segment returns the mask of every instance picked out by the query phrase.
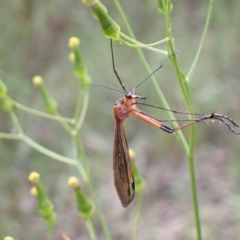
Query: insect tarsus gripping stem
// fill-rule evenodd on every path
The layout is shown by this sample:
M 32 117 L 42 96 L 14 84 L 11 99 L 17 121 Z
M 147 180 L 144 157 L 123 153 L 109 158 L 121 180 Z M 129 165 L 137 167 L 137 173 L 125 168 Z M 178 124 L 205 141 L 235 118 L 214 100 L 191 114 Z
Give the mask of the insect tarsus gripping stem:
M 225 115 L 213 113 L 208 117 L 214 119 L 215 119 L 221 122 L 222 124 L 227 126 L 229 130 L 235 134 L 238 134 L 236 135 L 240 134 L 240 132 L 235 131 L 234 127 L 239 127 L 239 126 L 234 120 L 229 117 Z

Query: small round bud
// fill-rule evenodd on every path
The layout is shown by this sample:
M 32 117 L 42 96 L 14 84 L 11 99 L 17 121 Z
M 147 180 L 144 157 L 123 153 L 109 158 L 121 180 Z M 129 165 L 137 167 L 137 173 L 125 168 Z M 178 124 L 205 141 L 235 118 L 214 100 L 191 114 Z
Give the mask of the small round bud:
M 129 156 L 132 161 L 135 159 L 135 152 L 131 149 L 129 149 Z
M 75 48 L 80 44 L 80 40 L 76 37 L 72 37 L 69 39 L 68 46 L 73 49 L 74 48 Z
M 6 236 L 6 238 L 5 236 L 3 240 L 13 240 L 15 239 L 9 236 Z
M 41 175 L 36 172 L 31 172 L 28 178 L 30 182 L 34 183 L 39 181 L 40 177 L 40 176 Z
M 79 180 L 75 177 L 70 177 L 68 180 L 68 185 L 74 188 L 79 186 Z
M 37 75 L 33 77 L 32 81 L 35 86 L 42 86 L 43 84 L 43 78 L 40 76 Z
M 35 197 L 37 196 L 37 191 L 36 187 L 32 187 L 30 190 L 30 194 Z

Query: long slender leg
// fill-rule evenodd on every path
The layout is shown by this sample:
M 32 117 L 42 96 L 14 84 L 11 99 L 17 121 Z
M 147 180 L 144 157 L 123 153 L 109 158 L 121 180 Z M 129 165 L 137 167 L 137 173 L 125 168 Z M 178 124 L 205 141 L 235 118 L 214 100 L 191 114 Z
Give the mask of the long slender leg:
M 112 60 L 113 70 L 121 86 L 125 93 L 127 93 L 128 92 L 125 87 L 122 81 L 119 76 L 115 67 L 114 57 L 113 53 L 113 49 L 112 40 L 110 39 L 111 50 Z
M 199 122 L 209 121 L 213 120 L 213 122 L 216 122 L 217 121 L 224 125 L 226 125 L 229 129 L 229 130 L 235 134 L 240 134 L 240 132 L 236 132 L 234 128 L 234 126 L 238 127 L 238 125 L 230 118 L 224 115 L 212 113 L 213 114 L 204 115 L 203 117 L 199 118 L 180 126 L 173 128 L 170 127 L 165 125 L 158 119 L 142 111 L 138 110 L 137 110 L 133 112 L 133 115 L 146 122 L 168 133 L 173 133 L 177 131 L 185 128 Z
M 159 109 L 164 110 L 175 113 L 180 114 L 192 115 L 199 116 L 204 116 L 208 114 L 194 113 L 190 113 L 186 111 L 181 111 L 169 109 L 156 105 L 149 104 L 144 102 L 134 102 L 134 105 L 142 105 L 151 107 Z
M 133 92 L 134 94 L 136 89 L 137 88 L 141 85 L 147 80 L 155 73 L 160 69 L 163 67 L 166 62 L 170 57 L 169 55 L 162 63 L 159 67 L 156 68 L 158 69 L 156 69 L 148 76 L 138 84 L 134 87 Z

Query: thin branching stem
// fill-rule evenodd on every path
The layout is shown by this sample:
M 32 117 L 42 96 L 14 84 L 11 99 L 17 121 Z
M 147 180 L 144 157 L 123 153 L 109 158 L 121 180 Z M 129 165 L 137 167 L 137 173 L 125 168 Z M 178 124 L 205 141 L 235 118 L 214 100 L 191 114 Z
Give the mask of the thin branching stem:
M 10 99 L 14 102 L 14 106 L 19 109 L 25 112 L 28 112 L 29 114 L 33 114 L 33 115 L 49 119 L 54 120 L 60 122 L 68 123 L 71 124 L 75 124 L 75 120 L 74 119 L 61 117 L 60 115 L 54 115 L 39 111 L 25 106 L 19 103 L 12 99 Z
M 123 11 L 120 5 L 118 0 L 113 0 L 114 4 L 115 4 L 118 11 L 124 23 L 128 33 L 131 38 L 135 39 L 135 37 L 133 32 Z M 156 78 L 153 76 L 151 76 L 151 78 L 154 88 L 155 89 L 160 100 L 160 101 L 165 108 L 170 108 L 170 107 L 158 84 Z M 140 48 L 136 48 L 137 54 L 138 52 L 139 57 L 148 73 L 149 74 L 153 73 L 146 59 L 143 54 L 142 50 Z M 187 152 L 188 150 L 188 145 L 186 140 L 182 132 L 181 131 L 177 131 L 175 135 L 177 139 L 182 146 Z M 170 112 L 167 113 L 170 119 L 175 119 L 175 115 Z M 176 127 L 179 125 L 176 123 L 177 122 L 173 123 L 174 127 Z
M 210 22 L 213 6 L 214 0 L 210 0 L 209 3 L 208 11 L 206 20 L 203 32 L 200 43 L 198 47 L 198 49 L 196 55 L 192 64 L 188 73 L 186 77 L 186 79 L 189 83 L 190 79 L 191 75 L 192 76 L 198 60 L 200 56 L 206 36 Z

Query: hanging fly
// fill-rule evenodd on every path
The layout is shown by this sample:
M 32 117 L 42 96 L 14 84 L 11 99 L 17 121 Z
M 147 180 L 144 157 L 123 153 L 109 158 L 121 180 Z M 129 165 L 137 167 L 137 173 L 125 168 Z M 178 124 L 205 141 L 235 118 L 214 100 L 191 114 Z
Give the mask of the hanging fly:
M 135 95 L 135 90 L 151 76 L 161 68 L 162 68 L 165 63 L 169 57 L 156 69 L 146 78 L 133 88 L 133 92 L 128 92 L 119 76 L 115 67 L 113 52 L 112 40 L 110 40 L 111 48 L 112 62 L 113 70 L 125 94 L 123 97 L 116 102 L 113 108 L 115 119 L 115 132 L 113 152 L 113 158 L 114 180 L 115 187 L 123 207 L 127 207 L 133 199 L 135 193 L 134 178 L 129 155 L 129 150 L 125 134 L 124 127 L 124 120 L 132 115 L 168 133 L 173 133 L 177 131 L 199 122 L 207 121 L 218 122 L 228 127 L 230 131 L 236 134 L 240 134 L 240 133 L 235 131 L 234 127 L 239 127 L 239 125 L 233 120 L 227 116 L 213 112 L 213 113 L 205 115 L 199 114 L 194 114 L 190 113 L 171 110 L 137 101 L 137 99 L 144 100 L 147 98 L 145 96 L 141 96 Z M 194 120 L 188 122 L 178 127 L 172 128 L 164 124 L 158 119 L 144 112 L 137 108 L 137 104 L 145 105 L 150 106 L 177 113 L 196 115 L 201 116 Z

